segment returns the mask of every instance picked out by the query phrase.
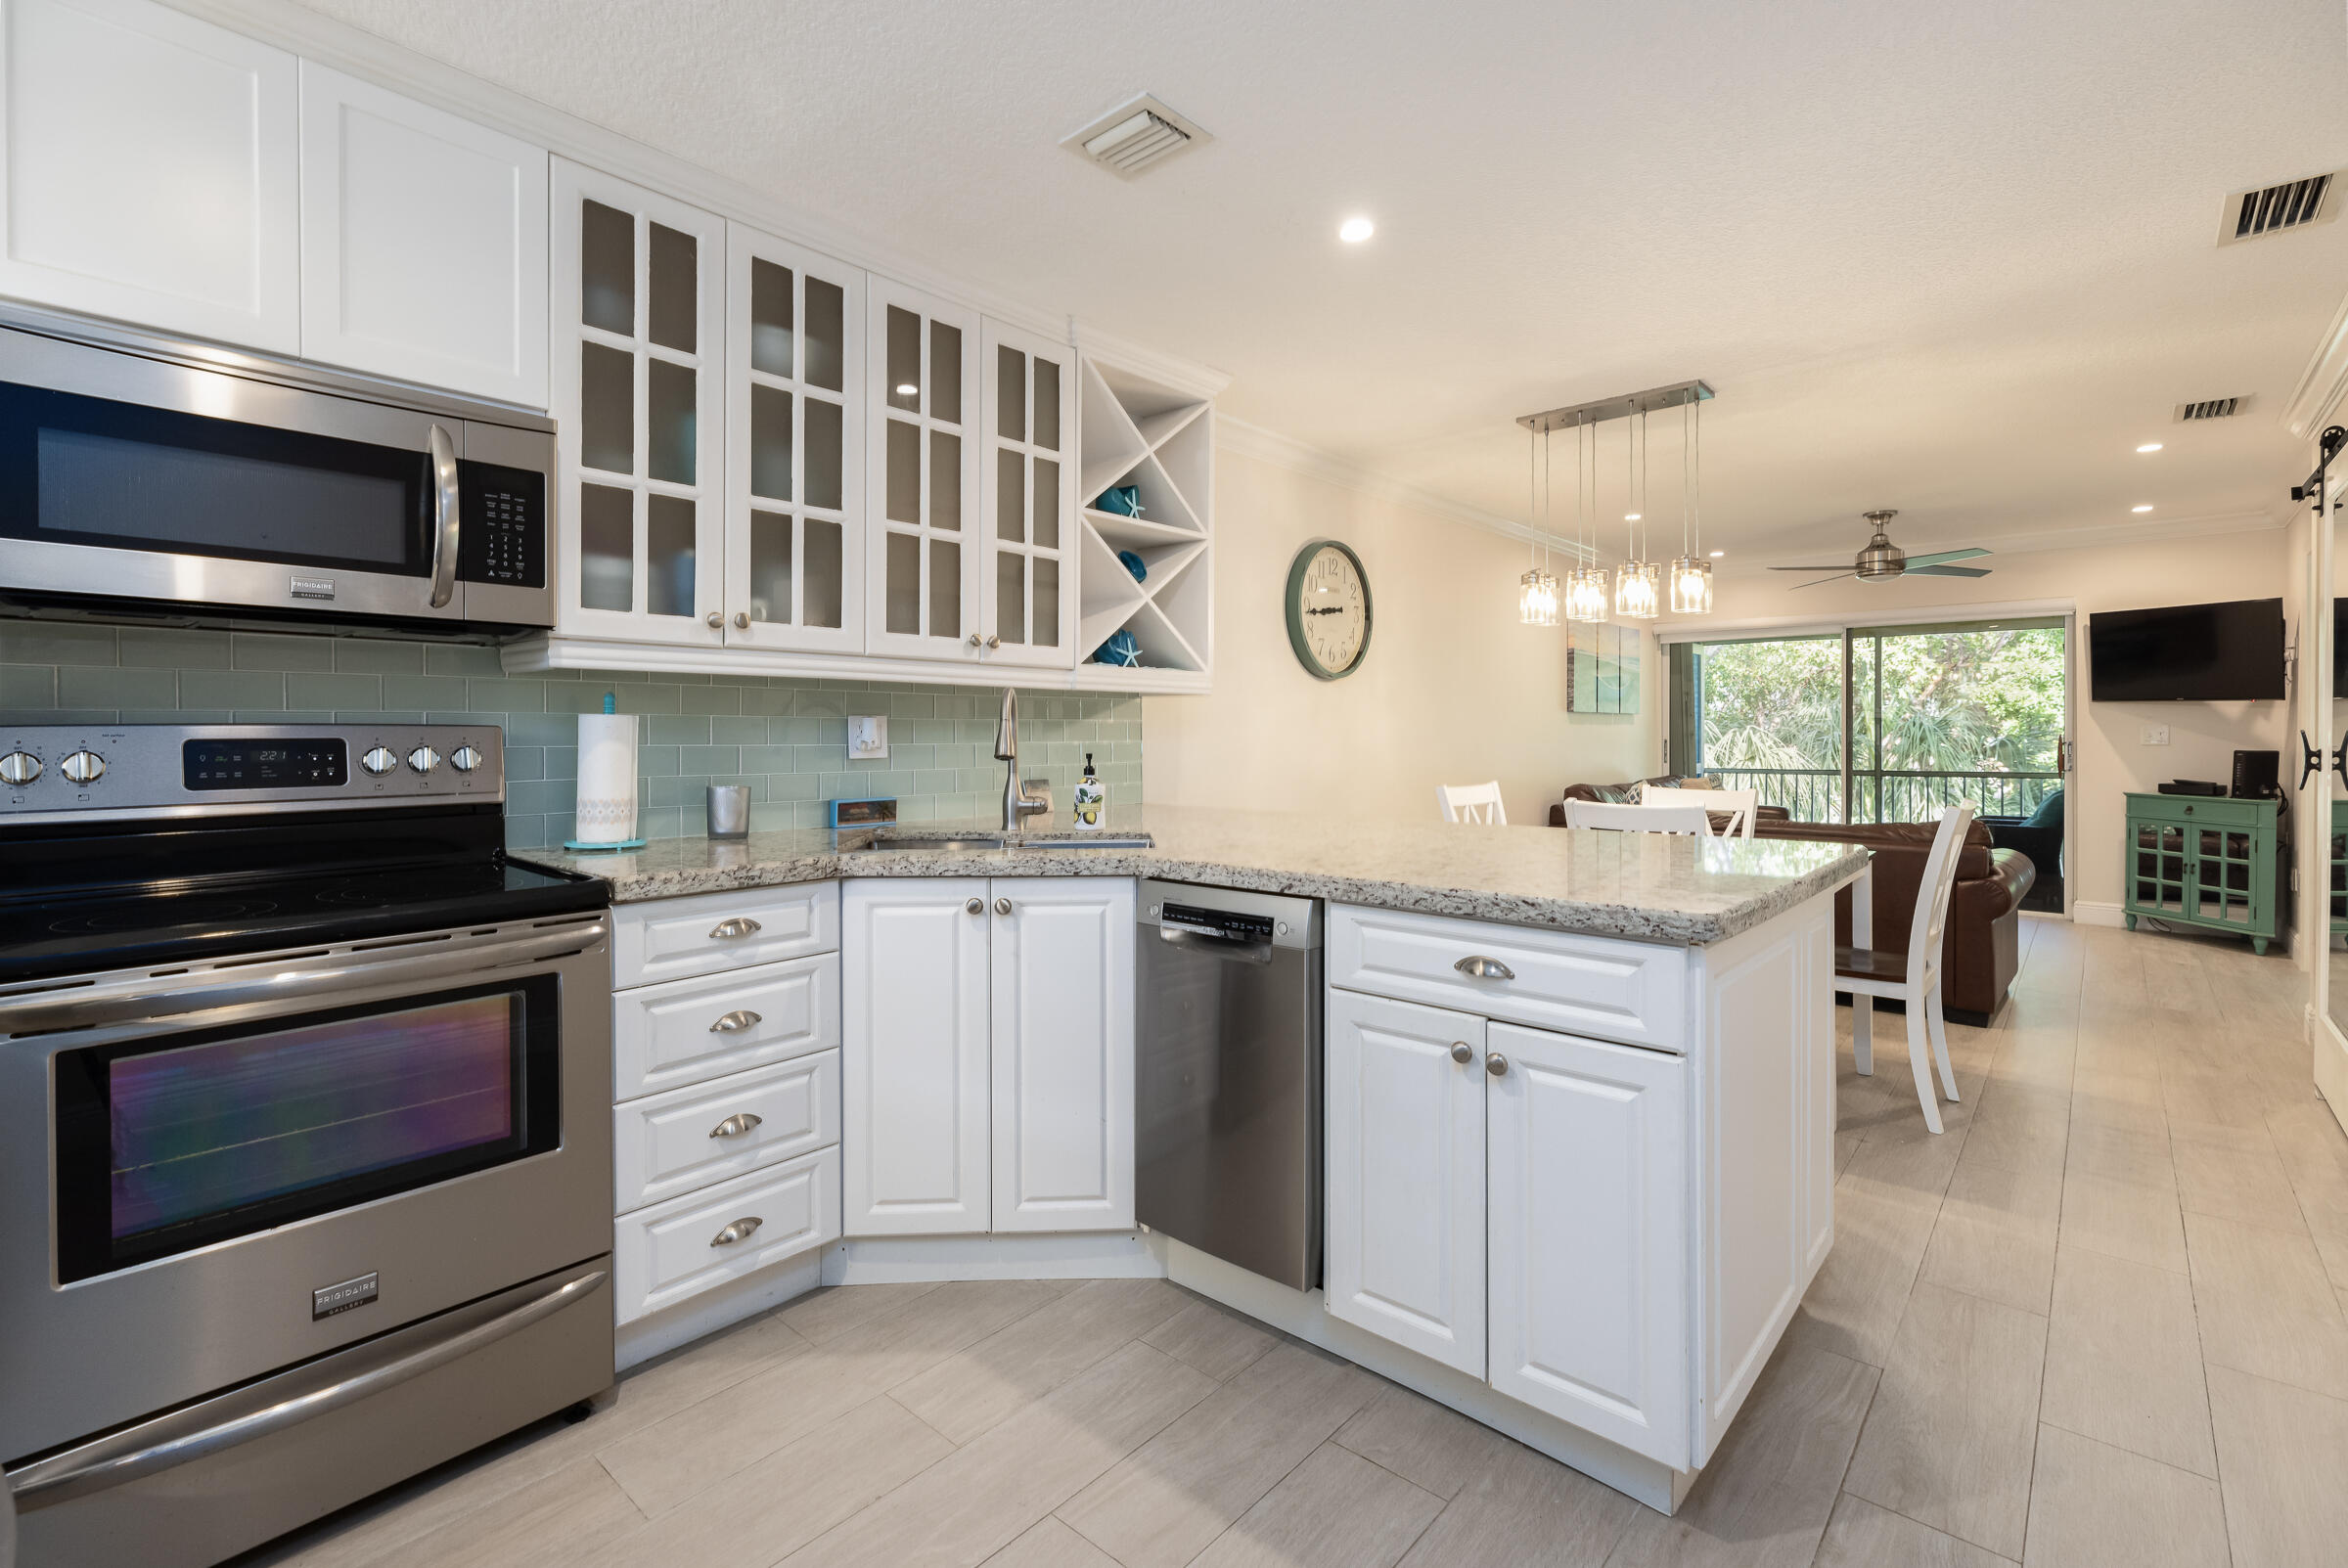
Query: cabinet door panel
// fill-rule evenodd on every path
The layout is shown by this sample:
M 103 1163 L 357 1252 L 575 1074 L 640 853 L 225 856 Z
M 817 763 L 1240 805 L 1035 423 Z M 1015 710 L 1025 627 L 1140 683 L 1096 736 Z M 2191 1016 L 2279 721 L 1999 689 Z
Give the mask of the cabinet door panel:
M 981 320 L 976 313 L 877 277 L 867 277 L 867 494 L 871 516 L 867 547 L 867 650 L 872 653 L 973 661 L 981 655 L 979 580 L 985 560 L 979 518 Z
M 990 320 L 985 323 L 980 523 L 988 558 L 979 573 L 981 630 L 992 640 L 985 651 L 987 662 L 1067 669 L 1075 662 L 1077 528 L 1074 451 L 1076 377 L 1073 349 Z
M 298 93 L 295 57 L 146 0 L 11 0 L 7 8 L 0 142 L 0 291 L 37 302 L 287 354 L 299 352 Z
M 711 647 L 723 642 L 724 347 L 725 223 L 712 215 L 559 157 L 552 160 L 551 386 L 560 456 L 558 632 L 567 635 Z
M 989 1228 L 989 886 L 980 877 L 848 880 L 842 888 L 842 1121 L 844 1222 L 848 1235 L 981 1232 Z
M 1670 1055 L 1494 1022 L 1487 1032 L 1488 1049 L 1507 1058 L 1507 1072 L 1489 1079 L 1490 1385 L 1498 1391 L 1669 1465 L 1690 1466 L 1686 1064 Z
M 302 353 L 309 358 L 536 407 L 547 406 L 547 157 L 546 151 L 306 61 L 302 65 Z
M 1480 1378 L 1485 1370 L 1485 1204 L 1484 1019 L 1332 989 L 1327 1013 L 1327 1187 L 1326 1301 L 1331 1315 Z M 1455 1060 L 1454 1046 L 1466 1046 L 1468 1061 Z
M 992 920 L 993 1227 L 995 1231 L 1095 1231 L 1129 1228 L 1134 1222 L 1134 883 L 1121 877 L 995 878 Z

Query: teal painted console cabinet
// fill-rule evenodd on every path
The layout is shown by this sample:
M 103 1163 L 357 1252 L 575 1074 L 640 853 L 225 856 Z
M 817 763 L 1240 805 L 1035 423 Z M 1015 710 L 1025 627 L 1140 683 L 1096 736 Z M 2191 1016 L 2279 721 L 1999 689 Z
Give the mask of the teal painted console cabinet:
M 2279 931 L 2280 851 L 2278 801 L 2131 792 L 2127 799 L 2127 848 L 2124 918 L 2131 930 L 2144 918 L 2247 937 L 2262 956 Z

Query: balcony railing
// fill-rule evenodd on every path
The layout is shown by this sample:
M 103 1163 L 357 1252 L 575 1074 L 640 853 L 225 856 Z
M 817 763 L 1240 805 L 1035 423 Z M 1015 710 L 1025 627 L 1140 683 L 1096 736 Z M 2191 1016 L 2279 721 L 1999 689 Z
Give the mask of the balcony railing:
M 2063 784 L 2057 773 L 1897 771 L 1860 769 L 1852 774 L 1853 816 L 1860 822 L 1912 822 L 1928 820 L 1946 808 L 1967 800 L 1975 803 L 1977 816 L 2027 817 Z M 1757 788 L 1761 804 L 1784 807 L 1794 821 L 1843 822 L 1841 775 L 1833 769 L 1712 768 L 1727 788 Z

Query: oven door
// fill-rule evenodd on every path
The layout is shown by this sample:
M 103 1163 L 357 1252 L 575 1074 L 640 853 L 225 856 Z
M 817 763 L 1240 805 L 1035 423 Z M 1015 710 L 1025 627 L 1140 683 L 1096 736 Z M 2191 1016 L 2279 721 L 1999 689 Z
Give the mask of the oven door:
M 13 1459 L 286 1366 L 610 1251 L 610 961 L 606 918 L 589 915 L 132 976 L 0 998 L 0 1459 Z

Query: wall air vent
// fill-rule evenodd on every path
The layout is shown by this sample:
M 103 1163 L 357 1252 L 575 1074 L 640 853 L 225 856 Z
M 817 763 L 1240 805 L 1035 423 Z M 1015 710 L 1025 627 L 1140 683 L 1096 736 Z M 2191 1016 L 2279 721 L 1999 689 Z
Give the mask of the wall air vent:
M 1185 150 L 1212 139 L 1205 131 L 1151 95 L 1142 93 L 1122 103 L 1061 140 L 1061 145 L 1124 178 L 1131 178 Z
M 2174 418 L 2177 423 L 2191 422 L 2232 418 L 2245 411 L 2250 401 L 2247 396 L 2221 398 L 2183 403 L 2176 406 Z
M 2260 189 L 2237 192 L 2228 197 L 2223 210 L 2219 244 L 2226 245 L 2329 221 L 2336 215 L 2337 202 L 2331 200 L 2336 175 L 2325 173 Z

